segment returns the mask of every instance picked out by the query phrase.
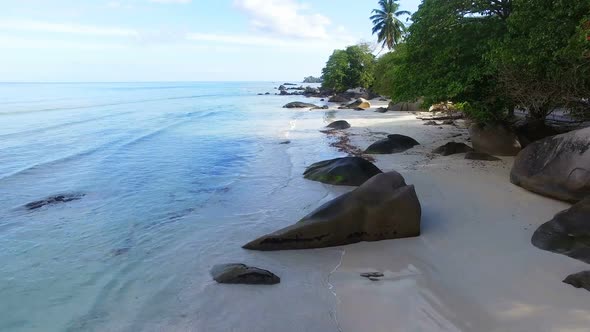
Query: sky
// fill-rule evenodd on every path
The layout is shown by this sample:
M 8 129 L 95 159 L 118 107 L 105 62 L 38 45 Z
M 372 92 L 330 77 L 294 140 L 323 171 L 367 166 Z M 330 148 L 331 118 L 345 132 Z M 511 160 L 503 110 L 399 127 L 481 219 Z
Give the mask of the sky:
M 0 81 L 5 82 L 190 81 L 272 81 L 289 80 L 298 81 L 309 75 L 319 76 L 322 68 L 333 50 L 363 41 L 376 42 L 376 37 L 371 35 L 370 11 L 378 6 L 376 0 L 118 0 L 0 0 Z M 400 0 L 400 9 L 414 12 L 418 7 L 420 0 Z

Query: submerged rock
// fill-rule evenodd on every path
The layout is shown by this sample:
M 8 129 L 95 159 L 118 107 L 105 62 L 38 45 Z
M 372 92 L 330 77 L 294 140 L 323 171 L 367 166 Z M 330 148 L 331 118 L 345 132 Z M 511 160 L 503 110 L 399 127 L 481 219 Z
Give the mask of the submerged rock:
M 535 193 L 565 201 L 576 202 L 590 195 L 590 127 L 547 138 L 533 143 L 526 147 L 516 158 L 511 173 L 511 182 Z
M 531 241 L 533 245 L 541 249 L 565 255 L 585 262 L 590 264 L 590 195 L 589 197 L 573 206 L 569 209 L 559 213 L 550 221 L 544 224 L 537 229 L 534 234 Z
M 424 125 L 429 125 L 436 126 L 440 125 L 435 121 L 432 120 L 428 121 L 427 121 L 422 124 Z
M 219 283 L 226 284 L 250 284 L 257 285 L 262 284 L 267 285 L 271 285 L 280 283 L 280 278 L 268 270 L 264 270 L 256 267 L 251 267 L 244 264 L 223 264 L 214 266 L 210 272 L 213 279 Z
M 379 140 L 368 147 L 365 151 L 365 153 L 370 154 L 387 154 L 398 153 L 403 152 L 419 144 L 417 141 L 410 137 L 402 135 L 396 134 L 391 134 L 393 135 L 388 135 L 386 139 Z
M 385 113 L 389 110 L 388 109 L 384 107 L 380 107 L 376 109 L 375 112 L 380 113 Z
M 469 152 L 473 151 L 473 149 L 465 144 L 463 143 L 450 142 L 438 148 L 436 148 L 433 152 L 433 153 L 438 154 L 445 156 L 456 154 Z
M 472 151 L 466 153 L 465 158 L 465 159 L 470 160 L 489 161 L 500 161 L 501 159 L 485 153 L 484 153 Z
M 469 132 L 473 147 L 476 151 L 486 153 L 493 155 L 506 156 L 514 156 L 518 154 L 521 149 L 521 145 L 515 133 L 505 125 L 488 125 L 484 126 L 476 124 L 470 125 Z
M 346 129 L 350 128 L 351 126 L 347 121 L 343 120 L 339 120 L 331 123 L 326 127 L 328 128 L 335 129 L 339 130 Z
M 37 201 L 32 202 L 25 205 L 25 208 L 32 210 L 40 208 L 47 205 L 51 205 L 68 202 L 72 201 L 79 200 L 85 196 L 85 194 L 75 193 L 69 193 L 67 194 L 61 194 L 53 196 Z
M 283 108 L 319 108 L 318 106 L 313 104 L 301 102 L 292 102 L 283 106 Z
M 383 172 L 369 161 L 359 157 L 346 157 L 318 162 L 308 167 L 304 173 L 304 177 L 307 179 L 324 183 L 336 185 L 359 186 L 374 176 Z
M 583 288 L 589 291 L 590 291 L 590 271 L 586 271 L 570 275 L 563 280 L 564 283 L 569 284 L 576 288 Z
M 373 241 L 420 236 L 421 207 L 413 185 L 406 185 L 402 176 L 396 172 L 377 174 L 358 188 L 335 199 L 323 205 L 293 225 L 261 237 L 245 245 L 244 249 L 261 250 L 285 250 L 318 248 L 343 245 L 365 241 Z

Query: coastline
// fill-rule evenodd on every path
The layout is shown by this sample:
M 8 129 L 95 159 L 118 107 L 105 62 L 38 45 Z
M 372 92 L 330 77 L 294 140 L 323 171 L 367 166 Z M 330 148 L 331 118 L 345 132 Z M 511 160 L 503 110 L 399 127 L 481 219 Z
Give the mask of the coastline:
M 404 153 L 389 155 L 374 155 L 376 165 L 384 171 L 394 170 L 400 172 L 410 184 L 415 184 L 423 209 L 422 236 L 415 238 L 361 243 L 340 247 L 343 251 L 342 260 L 330 276 L 330 282 L 337 299 L 337 319 L 341 331 L 583 331 L 590 325 L 590 310 L 587 305 L 587 294 L 561 282 L 565 276 L 587 268 L 585 263 L 537 249 L 529 241 L 536 228 L 570 205 L 531 193 L 510 183 L 508 178 L 514 157 L 503 157 L 502 161 L 491 162 L 464 160 L 463 153 L 444 157 L 430 153 L 437 147 L 451 141 L 468 143 L 467 129 L 459 126 L 426 126 L 411 113 L 405 112 L 374 113 L 374 109 L 387 105 L 373 100 L 371 109 L 362 112 L 349 110 L 336 110 L 334 120 L 347 120 L 353 127 L 347 130 L 351 145 L 362 149 L 388 134 L 403 134 L 414 138 L 422 144 Z M 374 271 L 386 274 L 381 281 L 373 281 L 360 277 L 360 273 Z

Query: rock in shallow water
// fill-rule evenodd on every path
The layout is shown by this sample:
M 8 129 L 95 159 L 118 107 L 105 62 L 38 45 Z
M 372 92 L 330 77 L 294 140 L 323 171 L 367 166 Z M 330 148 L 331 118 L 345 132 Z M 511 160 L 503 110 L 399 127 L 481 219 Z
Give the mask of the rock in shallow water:
M 365 153 L 370 154 L 387 154 L 398 153 L 403 152 L 419 144 L 417 141 L 410 137 L 402 135 L 396 134 L 388 135 L 386 139 L 379 140 L 368 147 L 365 151 Z
M 324 183 L 336 185 L 359 186 L 374 176 L 383 172 L 369 161 L 359 157 L 344 157 L 318 162 L 308 167 L 304 173 L 304 177 L 307 179 Z
M 438 154 L 445 156 L 473 151 L 473 149 L 465 144 L 463 143 L 450 142 L 434 150 L 433 153 Z
M 292 102 L 283 106 L 283 108 L 319 108 L 318 106 L 313 104 L 301 102 Z
M 85 194 L 75 193 L 71 193 L 67 194 L 62 194 L 49 197 L 42 200 L 32 202 L 25 205 L 25 208 L 32 210 L 40 208 L 47 205 L 51 205 L 73 201 L 78 200 L 85 196 Z
M 210 272 L 213 279 L 219 283 L 228 284 L 258 284 L 271 285 L 280 283 L 280 278 L 271 272 L 267 270 L 236 263 L 237 264 L 223 264 L 214 266 Z
M 546 196 L 570 202 L 576 202 L 590 195 L 590 127 L 547 138 L 528 145 L 516 158 L 510 176 L 511 182 L 533 192 Z
M 358 188 L 335 199 L 321 206 L 295 224 L 259 238 L 245 245 L 244 249 L 259 250 L 285 250 L 319 248 L 349 244 L 364 241 L 373 241 L 420 236 L 421 207 L 413 185 L 407 185 L 402 176 L 396 172 L 377 174 Z
M 328 128 L 335 129 L 339 130 L 346 129 L 350 128 L 351 126 L 347 121 L 343 120 L 339 120 L 331 123 L 326 127 Z
M 569 209 L 559 213 L 550 221 L 539 227 L 535 232 L 532 238 L 532 244 L 541 249 L 566 255 L 590 264 L 590 196 L 584 200 L 576 204 Z
M 576 288 L 583 288 L 589 291 L 590 291 L 590 271 L 585 271 L 575 274 L 573 274 L 567 277 L 563 281 L 564 283 L 569 284 Z

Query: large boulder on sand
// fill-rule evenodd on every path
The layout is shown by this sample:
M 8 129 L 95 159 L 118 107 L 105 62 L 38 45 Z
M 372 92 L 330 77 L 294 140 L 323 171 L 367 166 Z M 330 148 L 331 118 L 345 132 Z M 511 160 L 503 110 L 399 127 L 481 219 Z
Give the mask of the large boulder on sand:
M 356 189 L 337 198 L 321 206 L 295 224 L 259 238 L 245 245 L 244 248 L 255 250 L 284 250 L 318 248 L 342 245 L 365 241 L 374 241 L 418 236 L 420 231 L 421 207 L 413 185 L 406 185 L 402 176 L 396 172 L 390 172 L 377 175 Z
M 469 131 L 473 147 L 476 151 L 486 153 L 493 155 L 506 156 L 515 156 L 521 149 L 521 145 L 515 133 L 506 126 L 502 125 L 484 125 L 474 124 L 470 126 Z
M 403 102 L 393 103 L 395 102 L 390 102 L 387 109 L 388 111 L 397 112 L 418 112 L 423 111 L 419 108 L 421 104 L 419 102 L 413 103 Z
M 370 162 L 360 157 L 345 157 L 318 162 L 308 167 L 304 173 L 304 177 L 307 179 L 335 185 L 359 186 L 374 176 L 383 172 Z
M 379 140 L 368 147 L 365 151 L 365 153 L 370 154 L 387 154 L 398 153 L 403 152 L 419 144 L 417 141 L 410 137 L 402 135 L 396 134 L 391 134 L 393 135 L 388 135 L 386 139 Z
M 365 99 L 361 98 L 360 98 L 355 101 L 347 105 L 346 108 L 353 109 L 361 109 L 365 110 L 370 108 L 371 106 L 370 102 Z
M 260 284 L 271 285 L 280 283 L 280 278 L 271 272 L 266 270 L 241 264 L 221 264 L 213 267 L 210 272 L 213 279 L 219 283 L 226 284 Z
M 337 95 L 333 95 L 328 101 L 328 102 L 339 103 L 346 103 L 350 101 L 350 98 L 346 97 L 347 96 Z
M 283 106 L 283 108 L 319 108 L 318 106 L 313 104 L 301 102 L 292 102 Z
M 590 264 L 590 195 L 589 197 L 573 206 L 569 209 L 559 213 L 550 221 L 544 224 L 537 229 L 534 234 L 531 241 L 533 245 L 541 249 L 566 255 Z
M 570 202 L 576 202 L 590 195 L 590 127 L 547 138 L 529 145 L 516 157 L 511 173 L 511 182 L 533 192 L 546 196 Z
M 473 149 L 465 144 L 464 143 L 450 142 L 434 150 L 433 151 L 434 154 L 440 154 L 444 156 L 445 156 L 473 151 Z
M 567 277 L 563 281 L 563 282 L 571 285 L 576 288 L 583 288 L 589 291 L 590 291 L 590 271 L 585 271 L 579 273 L 573 274 Z
M 347 121 L 343 120 L 339 120 L 331 123 L 327 126 L 327 128 L 339 130 L 346 129 L 350 128 L 351 126 Z

